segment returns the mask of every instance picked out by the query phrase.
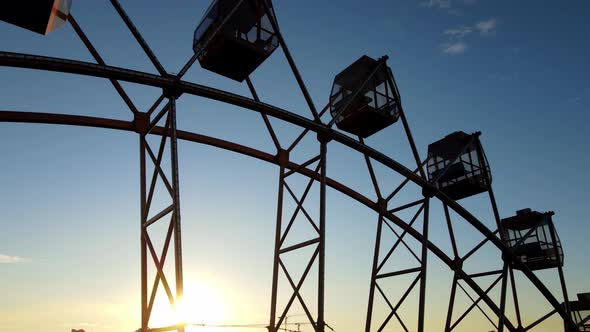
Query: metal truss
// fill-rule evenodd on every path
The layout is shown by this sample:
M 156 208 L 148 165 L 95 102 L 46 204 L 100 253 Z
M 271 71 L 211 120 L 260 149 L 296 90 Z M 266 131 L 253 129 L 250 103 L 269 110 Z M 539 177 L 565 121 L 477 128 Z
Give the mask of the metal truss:
M 505 311 L 506 291 L 508 263 L 504 262 L 503 269 L 499 270 L 485 271 L 467 275 L 463 272 L 455 271 L 453 278 L 445 328 L 445 332 L 449 332 L 456 328 L 465 317 L 476 307 L 497 331 L 500 332 L 504 330 L 506 316 Z M 483 310 L 479 303 L 482 299 L 481 295 L 475 300 L 459 282 L 468 278 L 475 280 L 480 277 L 500 275 L 485 289 L 484 293 L 487 294 L 501 281 L 501 297 L 497 323 Z M 443 207 L 454 257 L 455 264 L 459 266 L 463 266 L 464 262 L 474 254 L 488 242 L 488 238 L 478 244 L 462 257 L 459 254 L 457 241 L 449 211 L 448 206 L 443 203 Z M 459 287 L 472 303 L 454 322 L 452 321 L 457 289 Z M 499 233 L 502 237 L 504 233 L 501 228 L 501 223 L 495 199 L 491 187 L 490 183 L 488 193 L 498 231 L 493 232 L 494 236 Z M 508 322 L 508 327 L 510 331 L 514 331 L 514 326 Z
M 400 306 L 403 304 L 407 297 L 419 282 L 418 331 L 424 331 L 424 318 L 426 287 L 425 288 L 426 278 L 427 241 L 428 227 L 428 209 L 429 199 L 424 199 L 418 210 L 408 224 L 410 228 L 422 213 L 424 220 L 423 234 L 427 234 L 423 238 L 421 257 L 419 257 L 403 239 L 407 232 L 405 231 L 400 235 L 380 213 L 378 219 L 377 230 L 369 296 L 369 301 L 365 331 L 370 332 L 371 328 L 375 291 L 379 293 L 388 305 L 390 312 L 383 322 L 381 322 L 377 331 L 381 331 L 386 328 L 392 317 L 395 317 L 404 330 L 404 331 L 409 332 L 402 318 L 397 312 Z M 396 277 L 414 273 L 415 277 L 394 306 L 392 304 L 386 292 L 379 285 L 378 281 L 383 279 Z M 384 266 L 391 257 L 395 250 L 399 247 L 400 243 L 411 253 L 419 266 L 416 267 L 387 272 L 382 272 Z M 388 251 L 384 258 L 380 260 L 379 255 L 384 224 L 398 239 Z M 386 202 L 382 200 L 381 204 L 386 210 Z
M 378 332 L 384 331 L 394 316 L 405 332 L 409 332 L 403 319 L 397 311 L 417 284 L 419 288 L 418 316 L 417 331 L 424 332 L 424 320 L 426 293 L 427 259 L 428 247 L 429 207 L 429 197 L 422 198 L 410 203 L 390 209 L 388 206 L 399 192 L 408 184 L 408 178 L 401 182 L 385 199 L 382 195 L 382 191 L 372 165 L 371 159 L 365 154 L 365 160 L 369 174 L 371 178 L 377 199 L 379 210 L 371 276 L 365 332 L 372 331 L 374 301 L 376 291 L 384 299 L 390 311 L 385 320 L 378 325 Z M 400 235 L 385 217 L 388 213 L 392 215 L 414 207 L 419 206 L 410 221 L 404 222 L 411 228 L 422 213 L 423 219 L 423 226 L 421 235 L 421 252 L 419 257 L 403 238 L 408 234 L 405 229 Z M 415 277 L 394 306 L 389 297 L 379 284 L 380 280 L 402 276 L 414 273 Z M 384 267 L 401 243 L 408 250 L 416 260 L 417 267 L 384 272 Z M 405 132 L 417 164 L 416 172 L 425 180 L 425 175 L 423 167 L 426 162 L 421 162 L 403 110 L 401 109 L 400 114 Z M 395 235 L 396 241 L 383 258 L 380 258 L 381 242 L 383 235 L 384 225 Z M 364 144 L 363 140 L 359 138 L 360 143 Z
M 324 317 L 325 248 L 326 166 L 327 142 L 320 142 L 320 154 L 312 158 L 301 165 L 303 167 L 317 163 L 313 171 L 313 175 L 319 178 L 320 186 L 320 193 L 319 222 L 316 222 L 304 206 L 305 201 L 311 189 L 315 179 L 313 177 L 308 180 L 303 193 L 298 197 L 287 183 L 287 178 L 296 173 L 296 169 L 286 171 L 289 163 L 289 150 L 280 150 L 277 156 L 279 167 L 279 183 L 277 203 L 277 215 L 273 269 L 269 331 L 274 332 L 278 331 L 288 315 L 296 298 L 304 311 L 307 318 L 315 331 L 324 331 L 325 322 Z M 292 277 L 288 266 L 281 257 L 285 254 L 296 252 L 309 247 L 315 248 L 299 280 L 295 282 Z M 318 265 L 317 306 L 317 313 L 314 317 L 300 291 L 314 263 Z M 299 213 L 304 214 L 305 220 L 313 227 L 315 237 L 311 239 L 287 246 L 285 243 Z M 286 277 L 293 292 L 285 306 L 277 317 L 278 284 L 280 272 Z M 285 190 L 296 205 L 296 206 L 283 231 L 283 206 Z
M 0 111 L 0 122 L 40 123 L 62 125 L 93 127 L 133 132 L 135 130 L 133 121 L 126 121 L 85 116 L 57 114 L 5 111 Z M 243 155 L 273 164 L 279 165 L 276 155 L 224 140 L 195 133 L 183 131 L 177 131 L 179 139 L 211 146 Z M 483 302 L 498 316 L 500 311 L 497 305 L 488 295 L 458 264 L 442 250 L 431 242 L 427 241 L 428 250 L 458 275 L 464 276 L 463 282 L 482 298 L 479 303 Z M 378 214 L 380 210 L 379 205 L 371 199 L 357 192 L 344 184 L 326 177 L 326 186 L 342 193 L 352 199 L 357 201 Z M 408 224 L 388 212 L 383 217 L 390 222 L 399 227 L 415 240 L 422 242 L 422 235 Z M 290 171 L 294 171 L 318 182 L 320 177 L 312 170 L 300 164 L 289 161 L 285 169 Z M 498 230 L 489 232 L 489 236 L 476 247 L 480 247 L 489 242 L 493 243 Z M 157 135 L 168 136 L 169 134 L 164 128 L 159 126 L 152 129 L 152 134 Z M 545 319 L 563 310 L 560 304 Z M 517 331 L 508 319 L 506 325 L 510 331 Z M 411 182 L 410 178 L 406 179 L 402 184 Z M 463 257 L 472 255 L 468 253 Z
M 375 290 L 382 296 L 391 311 L 386 318 L 380 325 L 377 331 L 380 332 L 385 329 L 394 315 L 404 331 L 408 332 L 406 325 L 398 313 L 399 308 L 419 281 L 419 295 L 417 332 L 424 332 L 424 320 L 426 291 L 429 213 L 429 197 L 424 197 L 410 203 L 390 209 L 387 207 L 395 197 L 409 182 L 407 178 L 401 183 L 384 199 L 382 191 L 372 165 L 371 158 L 365 154 L 365 161 L 377 198 L 377 204 L 379 208 L 375 246 L 373 258 L 365 332 L 371 332 Z M 421 253 L 419 257 L 403 239 L 407 232 L 406 230 L 400 235 L 389 223 L 384 217 L 387 213 L 392 215 L 415 206 L 419 206 L 417 211 L 407 225 L 411 228 L 421 213 L 423 214 L 423 227 L 421 235 Z M 415 278 L 395 305 L 392 305 L 388 296 L 378 284 L 378 280 L 400 276 L 409 274 L 416 274 Z M 386 272 L 381 272 L 384 266 L 401 243 L 409 251 L 416 260 L 418 267 Z M 427 178 L 423 167 L 426 162 L 421 162 L 399 95 L 399 90 L 394 94 L 397 98 L 396 103 L 400 109 L 400 116 L 405 134 L 417 167 L 413 174 L 417 173 L 424 182 Z M 383 225 L 387 226 L 397 239 L 395 243 L 381 261 L 379 256 L 381 244 Z M 393 73 L 389 70 L 388 78 L 390 85 L 397 88 Z M 359 137 L 359 142 L 364 145 L 363 139 Z M 382 59 L 381 64 L 384 64 L 386 59 Z
M 504 259 L 502 268 L 497 270 L 487 270 L 474 273 L 468 275 L 455 271 L 452 283 L 446 322 L 444 332 L 451 332 L 470 314 L 475 307 L 488 320 L 495 330 L 503 332 L 506 327 L 511 331 L 528 331 L 549 317 L 546 315 L 527 326 L 523 325 L 522 317 L 518 300 L 518 294 L 516 282 L 514 276 L 514 266 Z M 475 281 L 479 278 L 488 276 L 498 276 L 485 290 L 486 294 L 492 291 L 496 285 L 500 284 L 500 303 L 499 312 L 496 322 L 483 310 L 479 303 L 483 297 L 473 298 L 460 282 L 468 277 Z M 490 238 L 485 239 L 472 248 L 462 258 L 458 252 L 458 242 L 453 229 L 453 225 L 447 204 L 443 203 L 443 207 L 454 257 L 455 264 L 462 266 L 471 257 L 479 251 L 485 244 L 489 242 Z M 488 183 L 488 196 L 497 229 L 494 233 L 502 242 L 506 243 L 506 233 L 502 225 L 495 197 L 491 183 Z M 453 316 L 457 287 L 468 297 L 472 303 L 453 323 Z M 508 282 L 510 282 L 512 291 L 512 302 L 514 306 L 517 323 L 516 328 L 506 319 L 506 307 Z M 564 301 L 562 306 L 568 317 L 572 317 L 569 308 L 569 301 L 562 266 L 557 266 L 558 273 Z M 553 246 L 556 246 L 555 233 L 552 233 Z M 554 232 L 554 224 L 550 223 L 551 232 Z M 480 155 L 482 151 L 481 146 L 477 150 Z M 564 330 L 569 331 L 566 324 Z M 478 140 L 477 144 L 482 145 Z M 483 159 L 482 155 L 478 156 Z
M 126 121 L 75 115 L 0 111 L 0 122 L 42 123 L 106 128 L 134 132 L 139 136 L 141 288 L 141 331 L 184 331 L 185 325 L 151 327 L 150 320 L 155 299 L 160 292 L 164 293 L 173 308 L 183 296 L 183 285 L 180 196 L 179 192 L 178 139 L 209 145 L 275 164 L 279 167 L 276 224 L 269 331 L 278 332 L 296 300 L 301 305 L 309 322 L 316 332 L 323 332 L 326 325 L 324 316 L 326 192 L 328 187 L 339 191 L 377 213 L 377 230 L 369 293 L 366 332 L 371 330 L 373 303 L 377 292 L 387 303 L 390 313 L 377 331 L 382 331 L 394 317 L 407 332 L 406 323 L 397 311 L 414 287 L 419 287 L 417 332 L 424 332 L 427 264 L 428 252 L 432 253 L 454 272 L 446 331 L 450 331 L 472 310 L 484 303 L 496 316 L 497 321 L 485 315 L 500 332 L 504 326 L 510 331 L 527 331 L 557 312 L 561 316 L 568 331 L 577 330 L 567 307 L 563 307 L 536 275 L 520 262 L 497 235 L 501 230 L 492 231 L 459 204 L 446 196 L 428 182 L 403 109 L 399 114 L 417 167 L 412 170 L 365 144 L 361 138 L 357 140 L 332 129 L 332 124 L 321 121 L 329 106 L 318 113 L 282 34 L 273 11 L 270 22 L 311 114 L 311 119 L 260 101 L 251 78 L 245 79 L 252 98 L 181 80 L 197 59 L 194 53 L 175 76 L 168 73 L 118 1 L 110 0 L 112 5 L 158 72 L 153 74 L 107 65 L 73 16 L 68 19 L 72 27 L 97 63 L 95 63 L 0 51 L 0 65 L 107 78 L 133 114 L 133 121 Z M 270 153 L 221 139 L 176 129 L 176 101 L 184 94 L 200 96 L 259 112 L 276 150 Z M 365 159 L 377 198 L 371 199 L 328 177 L 326 171 L 328 146 L 330 142 L 342 144 L 362 155 Z M 527 327 L 522 327 L 512 267 L 517 267 L 555 309 Z M 429 209 L 432 200 L 439 200 L 443 205 L 453 249 L 452 258 L 428 239 Z M 461 264 L 489 241 L 501 254 L 504 265 L 502 270 L 467 275 Z M 486 238 L 463 257 L 459 257 L 450 217 L 451 209 Z M 124 81 L 160 88 L 162 92 L 148 110 L 138 110 L 119 82 Z M 385 198 L 371 163 L 378 162 L 406 178 Z M 289 158 L 290 152 L 310 133 L 318 135 L 319 155 L 298 164 Z M 395 304 L 378 284 L 382 279 L 415 274 L 412 283 Z M 315 248 L 300 279 L 294 281 L 290 268 L 282 258 L 285 253 L 299 251 L 305 248 Z M 301 127 L 301 133 L 286 149 L 282 146 L 270 122 L 269 116 Z M 314 238 L 289 246 L 284 245 L 298 214 L 315 229 Z M 409 250 L 417 263 L 416 267 L 394 271 L 384 271 L 383 267 L 397 249 L 403 246 Z M 451 322 L 455 294 L 458 287 L 466 292 L 465 285 L 479 297 L 470 299 L 474 302 L 458 320 Z M 389 207 L 398 193 L 408 184 L 416 185 L 432 195 L 401 206 Z M 317 295 L 310 299 L 304 298 L 300 291 L 313 264 L 318 268 Z M 315 220 L 304 204 L 312 183 L 319 183 L 319 218 Z M 519 324 L 515 327 L 505 315 L 506 286 L 509 275 Z M 162 251 L 156 252 L 149 230 L 155 223 L 168 223 Z M 156 183 L 159 179 L 164 185 L 171 204 L 159 211 L 153 211 Z M 281 274 L 285 276 L 292 291 L 285 307 L 278 308 L 278 281 Z M 308 177 L 306 189 L 301 196 L 297 196 L 286 180 L 295 173 Z M 379 257 L 382 238 L 388 228 L 395 237 L 395 243 L 383 258 Z M 296 208 L 288 221 L 283 220 L 283 204 L 286 199 L 295 201 Z M 475 279 L 485 275 L 500 275 L 485 291 L 478 284 Z M 171 277 L 164 268 L 168 254 L 174 255 L 174 290 L 171 286 Z M 489 291 L 501 281 L 502 291 L 500 305 L 490 298 Z M 402 220 L 397 214 L 409 208 L 418 208 L 411 220 Z M 422 244 L 420 253 L 414 252 L 406 242 L 407 235 Z M 496 221 L 500 227 L 495 200 L 490 189 L 490 197 Z M 147 279 L 149 265 L 157 270 L 153 281 Z M 162 165 L 164 158 L 169 158 L 171 169 L 166 173 Z M 413 226 L 420 216 L 423 221 L 422 231 L 418 231 Z M 312 300 L 317 302 L 317 312 L 311 313 L 308 305 Z M 148 137 L 160 138 L 157 148 L 149 143 Z M 273 10 L 266 0 L 262 0 L 268 15 Z M 563 271 L 559 269 L 563 289 L 567 304 Z M 147 165 L 153 165 L 153 173 L 147 174 Z

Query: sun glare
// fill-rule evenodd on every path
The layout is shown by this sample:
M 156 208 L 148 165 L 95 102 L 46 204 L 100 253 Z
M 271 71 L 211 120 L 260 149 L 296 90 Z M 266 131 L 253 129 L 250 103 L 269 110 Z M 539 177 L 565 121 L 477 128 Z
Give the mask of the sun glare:
M 200 325 L 211 325 L 222 324 L 226 318 L 226 309 L 223 300 L 222 294 L 212 286 L 197 282 L 185 282 L 184 297 L 177 301 L 175 308 L 171 308 L 168 302 L 161 301 L 154 305 L 154 309 L 150 321 L 150 327 L 157 327 L 173 325 L 181 323 Z M 195 329 L 187 328 L 188 331 Z

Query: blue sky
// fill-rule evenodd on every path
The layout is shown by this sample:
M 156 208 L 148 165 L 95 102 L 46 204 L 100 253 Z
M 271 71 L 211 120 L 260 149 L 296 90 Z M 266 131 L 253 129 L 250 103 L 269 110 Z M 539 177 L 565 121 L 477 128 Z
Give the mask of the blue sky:
M 588 163 L 590 85 L 588 81 L 590 50 L 588 40 L 590 5 L 587 1 L 490 1 L 480 0 L 322 1 L 299 0 L 274 2 L 283 34 L 318 108 L 326 104 L 334 75 L 363 54 L 377 58 L 387 53 L 419 151 L 424 157 L 428 144 L 455 130 L 482 131 L 482 141 L 492 168 L 495 192 L 503 218 L 524 207 L 556 211 L 555 220 L 564 248 L 570 295 L 588 290 L 586 195 L 590 182 L 583 171 Z M 60 126 L 0 123 L 0 294 L 0 331 L 23 330 L 67 331 L 76 326 L 93 332 L 128 331 L 139 327 L 139 188 L 137 135 L 129 133 Z M 194 144 L 180 143 L 181 191 L 186 271 L 188 282 L 214 291 L 226 309 L 225 322 L 266 322 L 268 314 L 278 168 L 237 155 Z M 374 238 L 376 215 L 335 191 L 328 191 L 327 321 L 339 331 L 359 330 L 363 327 Z M 129 119 L 131 114 L 106 80 L 2 67 L 1 110 L 63 113 Z M 193 31 L 209 3 L 205 1 L 147 1 L 120 1 L 167 70 L 175 73 L 191 55 Z M 185 95 L 179 100 L 179 127 L 247 145 L 273 153 L 272 144 L 257 113 Z M 156 73 L 107 1 L 76 1 L 72 13 L 108 64 Z M 93 61 L 69 25 L 44 37 L 0 22 L 1 50 Z M 309 110 L 279 49 L 251 77 L 263 101 L 309 117 Z M 374 199 L 364 161 L 342 146 L 330 144 L 328 174 Z M 412 168 L 412 160 L 399 123 L 368 139 L 368 143 Z M 205 71 L 196 64 L 184 78 L 248 96 L 247 87 Z M 429 294 L 448 293 L 451 274 L 432 256 Z M 160 90 L 122 83 L 138 107 L 145 111 L 159 95 Z M 449 247 L 438 202 L 433 204 L 432 239 L 449 252 Z M 428 324 L 436 332 L 444 319 L 446 302 L 431 296 Z M 490 209 L 483 196 L 460 202 L 491 226 Z M 542 314 L 548 308 L 521 278 L 531 316 Z M 318 150 L 311 136 L 292 157 L 300 162 Z M 297 128 L 273 120 L 285 145 L 298 133 Z M 376 164 L 383 186 L 391 189 L 400 178 Z M 471 266 L 476 271 L 498 263 L 491 250 Z M 457 225 L 465 247 L 480 240 L 468 227 Z M 487 328 L 482 317 L 475 316 L 458 329 Z M 556 271 L 544 271 L 539 275 L 557 293 Z M 317 208 L 316 191 L 310 195 L 310 212 Z M 292 186 L 300 190 L 304 179 L 297 179 Z M 550 332 L 557 322 L 539 328 Z

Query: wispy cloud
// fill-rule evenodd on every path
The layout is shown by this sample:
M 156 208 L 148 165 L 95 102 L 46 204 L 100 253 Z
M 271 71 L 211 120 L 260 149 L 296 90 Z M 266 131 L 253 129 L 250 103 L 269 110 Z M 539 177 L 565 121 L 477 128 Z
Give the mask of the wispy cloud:
M 456 42 L 454 43 L 447 43 L 442 45 L 443 52 L 447 54 L 454 55 L 460 54 L 464 53 L 467 48 L 467 45 L 463 42 Z
M 446 9 L 451 8 L 451 0 L 428 0 L 420 3 L 422 6 L 430 8 L 439 8 Z
M 462 16 L 464 13 L 464 8 L 470 6 L 477 4 L 480 0 L 419 0 L 419 4 L 423 7 L 437 9 L 445 11 L 449 14 L 458 16 Z
M 30 259 L 18 256 L 12 256 L 8 255 L 0 254 L 0 264 L 13 264 L 26 262 L 31 260 Z
M 460 26 L 460 27 L 449 29 L 444 30 L 443 34 L 444 34 L 452 38 L 460 39 L 463 38 L 469 34 L 473 32 L 473 28 L 468 26 Z
M 454 55 L 464 53 L 468 47 L 467 41 L 467 37 L 474 33 L 479 33 L 480 36 L 487 36 L 495 33 L 497 25 L 497 19 L 492 17 L 490 19 L 477 22 L 472 25 L 461 25 L 454 28 L 449 28 L 444 30 L 443 33 L 447 40 L 442 45 L 442 49 L 443 53 Z
M 478 31 L 479 31 L 481 35 L 488 35 L 494 33 L 497 25 L 496 19 L 494 18 L 490 18 L 490 19 L 483 21 L 477 22 L 475 26 Z

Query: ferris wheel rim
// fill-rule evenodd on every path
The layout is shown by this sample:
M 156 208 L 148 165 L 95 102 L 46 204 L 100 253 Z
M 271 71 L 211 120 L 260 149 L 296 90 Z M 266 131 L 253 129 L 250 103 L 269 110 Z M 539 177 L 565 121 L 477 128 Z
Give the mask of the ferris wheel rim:
M 444 203 L 470 224 L 502 253 L 502 260 L 518 267 L 529 280 L 562 318 L 575 327 L 574 322 L 554 296 L 528 267 L 521 262 L 500 239 L 477 218 L 459 204 L 400 163 L 378 151 L 322 124 L 287 110 L 226 91 L 183 80 L 178 80 L 173 76 L 166 77 L 136 70 L 69 59 L 29 54 L 0 51 L 0 66 L 82 75 L 82 76 L 112 79 L 153 87 L 174 89 L 179 92 L 214 100 L 264 114 L 314 132 L 318 134 L 327 135 L 330 139 L 350 148 L 380 163 L 408 179 L 416 185 L 433 193 L 433 197 Z M 466 281 L 497 315 L 500 311 L 495 302 L 490 299 L 473 279 L 459 267 L 454 266 L 453 260 L 437 246 L 428 240 L 427 247 L 453 271 L 462 273 L 462 280 Z M 23 122 L 52 124 L 49 122 L 34 122 L 35 116 L 15 121 L 19 116 L 14 113 L 45 115 L 40 118 L 67 114 L 14 112 L 0 111 L 0 122 Z M 102 118 L 86 117 L 110 122 L 119 121 L 111 127 L 86 122 L 85 126 L 133 131 L 132 122 L 128 121 Z M 408 225 L 391 212 L 387 217 L 399 226 Z M 351 196 L 348 196 L 378 212 L 377 204 L 365 196 L 359 194 L 372 203 L 372 207 Z M 416 239 L 421 241 L 423 237 L 421 233 L 409 227 L 408 232 Z M 505 324 L 512 332 L 517 330 L 509 319 L 505 316 Z M 183 132 L 187 134 L 199 135 L 203 138 L 214 138 L 190 132 Z M 270 155 L 265 152 L 241 145 L 247 148 Z M 131 125 L 129 129 L 122 128 Z

